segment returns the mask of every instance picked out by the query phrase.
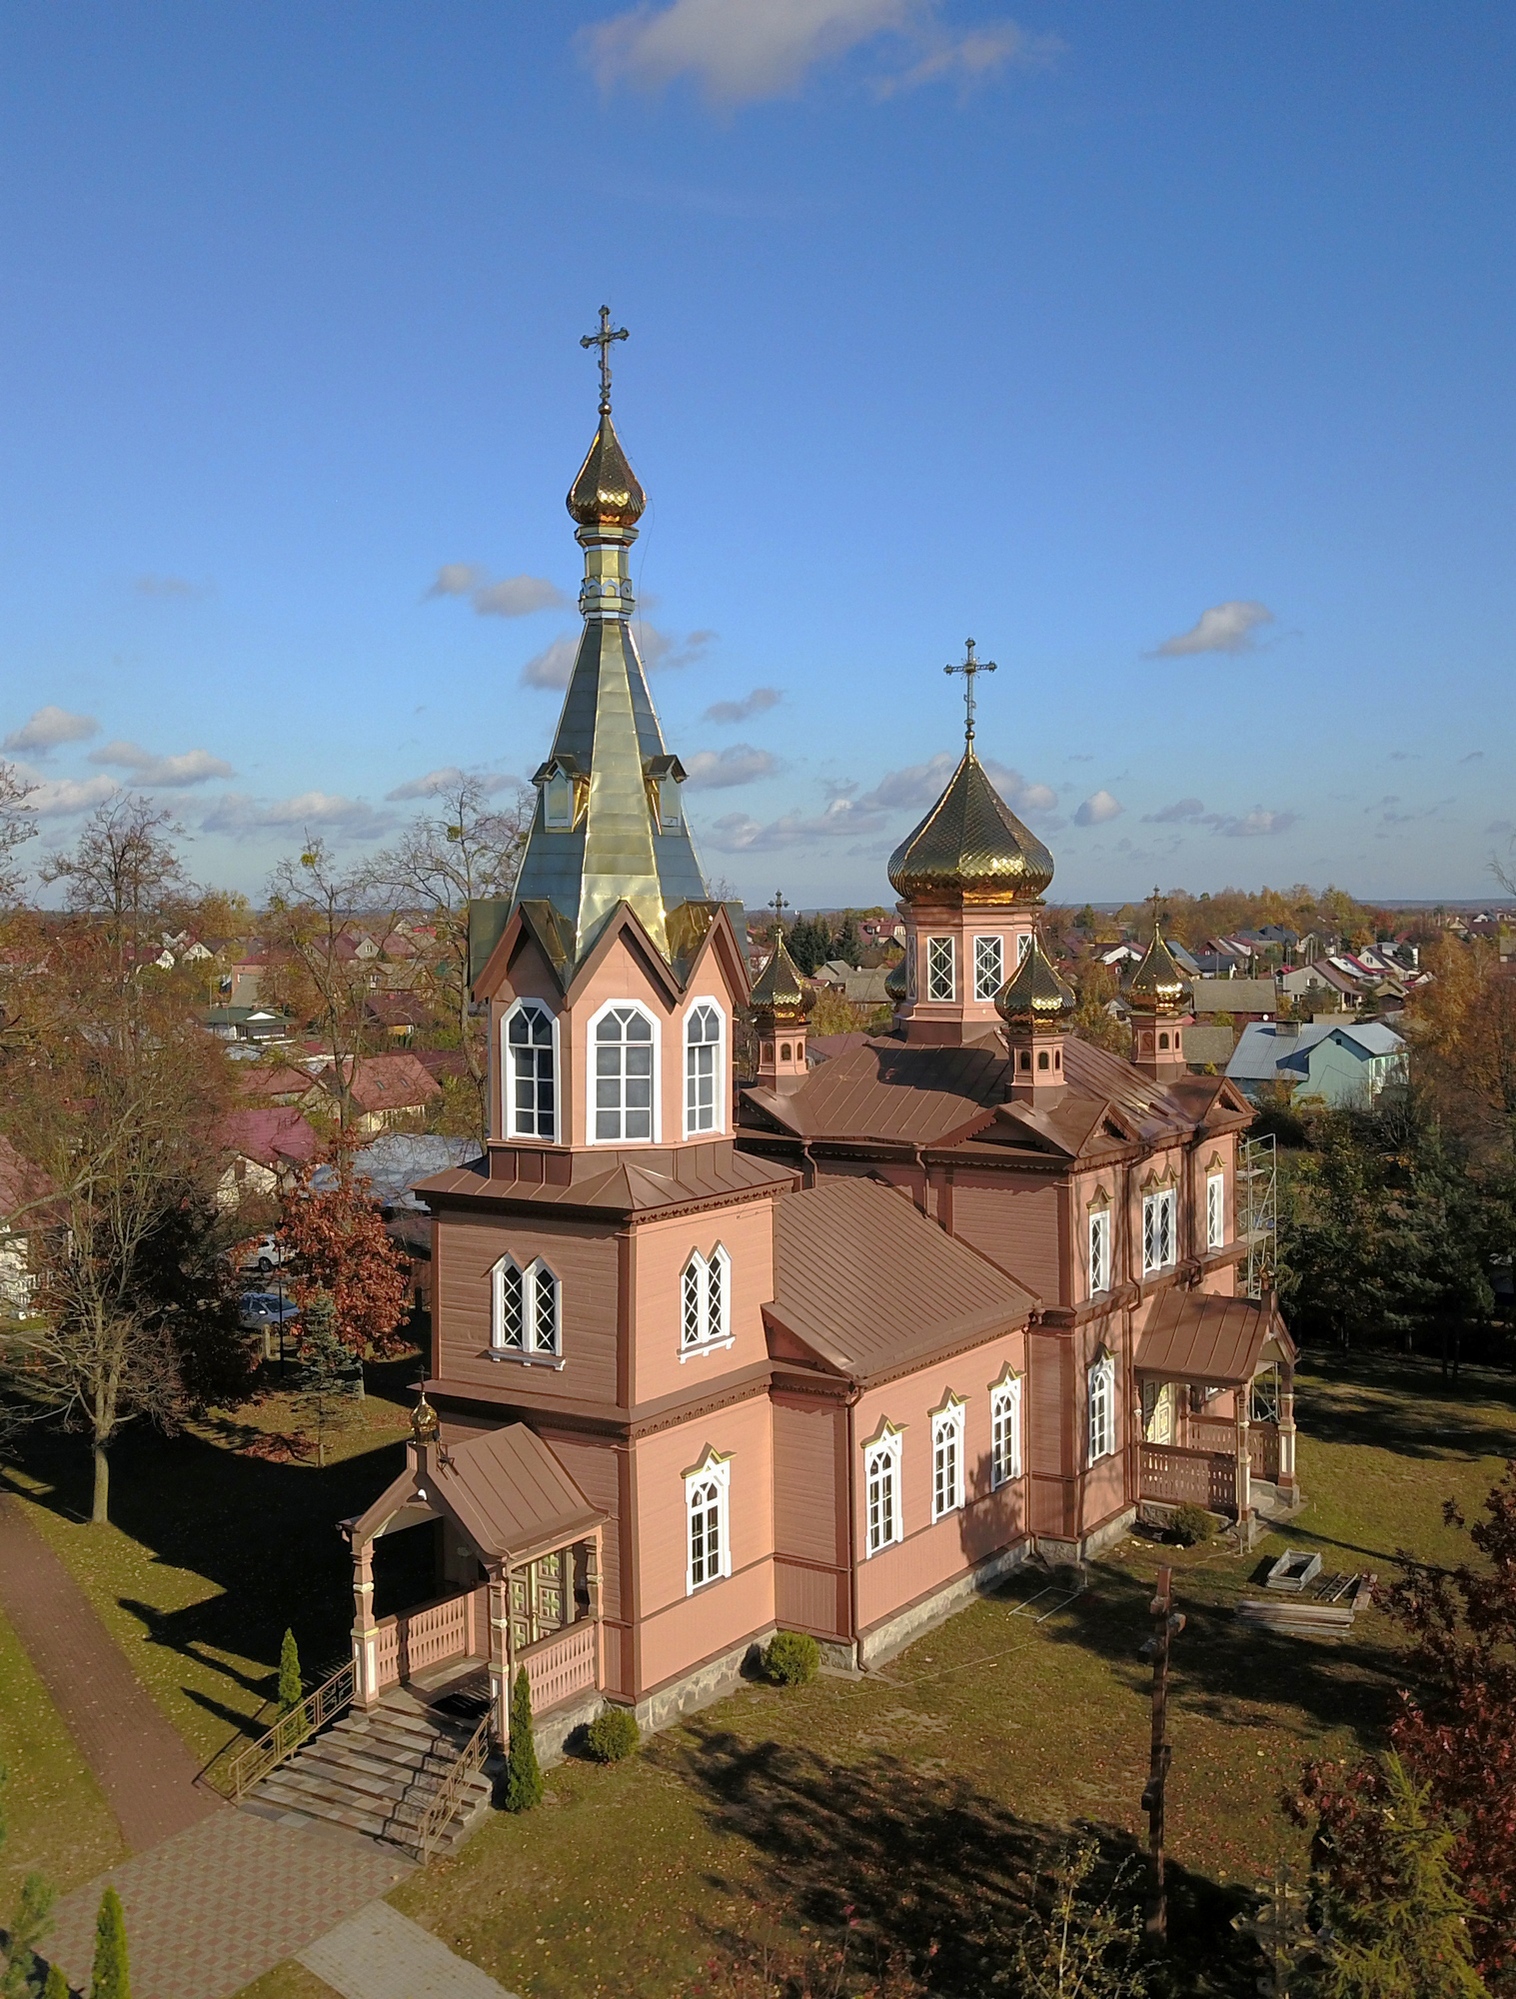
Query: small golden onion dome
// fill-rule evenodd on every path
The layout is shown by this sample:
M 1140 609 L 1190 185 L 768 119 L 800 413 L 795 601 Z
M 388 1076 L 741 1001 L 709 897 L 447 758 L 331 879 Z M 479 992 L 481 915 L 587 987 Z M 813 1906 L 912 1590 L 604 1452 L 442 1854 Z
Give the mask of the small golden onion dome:
M 1182 1010 L 1189 986 L 1158 929 L 1155 934 L 1127 989 L 1126 998 L 1131 1011 L 1142 1014 L 1172 1016 Z
M 1034 933 L 1030 947 L 1013 976 L 996 995 L 996 1008 L 1008 1026 L 1049 1032 L 1060 1028 L 1077 1003 L 1073 990 L 1061 977 L 1044 951 L 1040 937 Z
M 435 1441 L 439 1432 L 439 1419 L 436 1411 L 428 1401 L 423 1387 L 418 1404 L 412 1413 L 411 1424 L 413 1438 L 419 1445 Z
M 604 525 L 631 527 L 640 519 L 646 504 L 645 494 L 624 453 L 608 411 L 601 415 L 597 435 L 566 498 L 566 506 L 572 518 L 582 526 Z
M 807 985 L 789 953 L 781 930 L 771 957 L 751 988 L 750 1003 L 755 1011 L 793 1022 L 803 1019 L 814 1007 L 816 996 L 814 989 Z
M 902 1002 L 907 996 L 907 974 L 905 957 L 903 953 L 899 960 L 889 969 L 884 982 L 885 992 L 892 1002 Z
M 926 902 L 1025 903 L 1038 901 L 1051 883 L 1055 866 L 1050 852 L 1017 818 L 996 792 L 970 744 L 940 799 L 892 855 L 888 866 L 889 880 L 904 900 Z

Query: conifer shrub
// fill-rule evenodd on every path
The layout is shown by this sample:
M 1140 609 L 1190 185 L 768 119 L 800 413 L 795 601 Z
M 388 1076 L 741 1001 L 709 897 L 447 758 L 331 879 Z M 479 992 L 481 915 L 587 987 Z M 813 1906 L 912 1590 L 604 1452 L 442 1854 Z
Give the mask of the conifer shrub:
M 278 1680 L 278 1705 L 281 1716 L 288 1713 L 298 1705 L 303 1697 L 303 1679 L 296 1640 L 292 1630 L 287 1628 L 282 1640 Z
M 640 1741 L 640 1730 L 634 1714 L 627 1708 L 613 1706 L 607 1708 L 588 1725 L 585 1735 L 585 1748 L 596 1761 L 610 1763 L 624 1759 L 635 1751 Z
M 122 1905 L 117 1891 L 112 1885 L 104 1891 L 97 1917 L 95 1947 L 89 1999 L 130 1999 L 130 1989 L 127 1940 Z
M 52 1963 L 49 1967 L 43 1990 L 42 1999 L 71 1999 L 70 1990 L 65 1974 L 57 1963 Z
M 539 1805 L 543 1795 L 543 1781 L 535 1747 L 530 1689 L 526 1671 L 523 1666 L 518 1671 L 513 1687 L 510 1712 L 510 1733 L 504 1792 L 504 1808 L 513 1812 L 527 1811 Z
M 815 1638 L 807 1634 L 790 1631 L 779 1631 L 775 1635 L 763 1652 L 762 1662 L 765 1675 L 773 1684 L 791 1686 L 804 1684 L 816 1677 L 820 1664 L 820 1648 Z
M 1187 1501 L 1177 1506 L 1171 1519 L 1168 1532 L 1171 1539 L 1180 1546 L 1190 1547 L 1206 1543 L 1212 1538 L 1214 1522 L 1206 1509 L 1193 1502 Z

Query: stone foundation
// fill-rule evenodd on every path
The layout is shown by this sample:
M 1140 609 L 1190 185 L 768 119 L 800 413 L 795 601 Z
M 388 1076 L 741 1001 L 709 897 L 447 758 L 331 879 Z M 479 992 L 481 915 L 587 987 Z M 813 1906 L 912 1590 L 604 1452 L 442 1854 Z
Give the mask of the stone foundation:
M 1036 1550 L 1052 1567 L 1077 1566 L 1094 1557 L 1126 1536 L 1137 1517 L 1138 1507 L 1131 1505 L 1123 1509 L 1079 1540 L 1066 1540 L 1043 1536 L 1036 1537 Z
M 926 1630 L 940 1623 L 979 1595 L 990 1590 L 1025 1561 L 1030 1549 L 1027 1542 L 994 1553 L 968 1571 L 861 1635 L 857 1643 L 856 1664 L 865 1669 L 891 1658 Z

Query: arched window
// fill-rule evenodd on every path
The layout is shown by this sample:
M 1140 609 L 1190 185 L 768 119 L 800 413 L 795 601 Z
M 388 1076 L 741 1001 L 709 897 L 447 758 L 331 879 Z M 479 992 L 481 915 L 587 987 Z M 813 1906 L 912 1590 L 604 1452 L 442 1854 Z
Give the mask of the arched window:
M 691 1008 L 685 1023 L 685 1136 L 721 1131 L 725 1123 L 722 1115 L 723 1019 L 720 1009 L 712 1001 L 700 1001 Z
M 595 1092 L 591 1115 L 591 1140 L 597 1142 L 637 1141 L 655 1138 L 656 1029 L 650 1016 L 634 1002 L 612 1002 L 595 1017 L 590 1030 Z
M 865 1446 L 865 1484 L 867 1515 L 867 1554 L 873 1556 L 900 1540 L 903 1534 L 900 1489 L 903 1434 L 886 1422 L 877 1438 Z
M 1008 1371 L 990 1390 L 992 1446 L 991 1457 L 991 1488 L 998 1488 L 1022 1475 L 1021 1423 L 1022 1378 Z
M 501 1355 L 559 1357 L 561 1350 L 561 1298 L 559 1281 L 547 1264 L 539 1258 L 524 1266 L 508 1255 L 495 1264 L 492 1273 L 491 1351 Z
M 687 1522 L 687 1594 L 731 1574 L 729 1515 L 730 1461 L 707 1449 L 700 1463 L 685 1475 Z
M 682 1272 L 680 1337 L 681 1355 L 731 1344 L 730 1301 L 730 1258 L 723 1245 L 717 1244 L 709 1258 L 694 1250 Z
M 1088 1377 L 1088 1460 L 1091 1465 L 1115 1452 L 1115 1356 L 1103 1351 L 1090 1366 Z
M 964 1505 L 964 1439 L 965 1405 L 951 1396 L 946 1406 L 932 1415 L 933 1475 L 933 1493 L 932 1516 L 934 1522 Z
M 508 1136 L 553 1141 L 556 1137 L 556 1026 L 547 1008 L 537 1001 L 523 1000 L 515 1004 L 506 1017 L 504 1030 L 505 1070 L 504 1106 Z

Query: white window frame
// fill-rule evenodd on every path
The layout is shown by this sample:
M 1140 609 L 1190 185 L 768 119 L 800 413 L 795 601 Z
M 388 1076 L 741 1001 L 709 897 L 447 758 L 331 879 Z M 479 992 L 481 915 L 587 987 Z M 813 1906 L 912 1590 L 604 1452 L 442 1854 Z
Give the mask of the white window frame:
M 1022 1377 L 1009 1371 L 990 1388 L 991 1440 L 991 1486 L 994 1491 L 1022 1477 Z
M 1206 1246 L 1210 1251 L 1224 1248 L 1226 1237 L 1226 1183 L 1224 1170 L 1212 1170 L 1206 1176 Z
M 617 1146 L 656 1144 L 661 1142 L 662 1077 L 661 1070 L 661 1025 L 646 1004 L 629 997 L 607 1000 L 592 1016 L 586 1029 L 585 1114 L 586 1143 L 590 1145 Z M 649 1138 L 597 1138 L 597 1032 L 601 1021 L 617 1009 L 631 1009 L 647 1020 L 651 1028 L 652 1067 L 651 1132 Z M 622 1119 L 625 1123 L 625 1107 L 623 1103 Z
M 1110 1290 L 1112 1282 L 1112 1210 L 1108 1207 L 1090 1210 L 1088 1217 L 1087 1272 L 1089 1294 L 1092 1299 Z
M 902 1473 L 903 1432 L 886 1423 L 881 1432 L 864 1446 L 865 1557 L 870 1558 L 903 1541 Z
M 501 1028 L 502 1107 L 505 1135 L 510 1138 L 525 1137 L 548 1143 L 561 1143 L 561 1076 L 559 1019 L 543 1001 L 528 997 L 515 1000 L 502 1017 Z M 548 1020 L 551 1030 L 552 1093 L 553 1137 L 543 1140 L 540 1134 L 520 1130 L 517 1116 L 515 1062 L 509 1038 L 510 1025 L 519 1015 L 535 1012 Z
M 708 1449 L 698 1464 L 684 1474 L 685 1496 L 686 1595 L 691 1595 L 731 1576 L 730 1493 L 730 1459 Z M 710 1513 L 715 1512 L 717 1543 L 715 1564 L 710 1564 L 705 1550 Z M 700 1574 L 696 1574 L 695 1532 L 697 1511 L 701 1519 L 702 1551 Z
M 704 995 L 692 1000 L 686 1012 L 681 1031 L 683 1055 L 683 1134 L 685 1138 L 723 1134 L 727 1128 L 726 1107 L 727 1084 L 726 1053 L 728 1038 L 727 1014 L 714 995 Z M 690 1097 L 692 1048 L 714 1048 L 714 1080 L 713 1122 L 707 1126 L 692 1123 Z M 691 1043 L 689 1036 L 691 1024 L 701 1009 L 708 1009 L 717 1017 L 718 1033 L 714 1042 Z
M 976 935 L 973 939 L 974 969 L 974 997 L 976 1002 L 993 1001 L 1005 982 L 1005 940 L 1000 934 Z M 992 955 L 994 963 L 994 981 L 987 986 L 985 959 Z M 985 947 L 993 947 L 993 953 L 986 951 Z
M 1143 1195 L 1143 1275 L 1147 1276 L 1172 1267 L 1177 1263 L 1177 1190 L 1171 1186 Z
M 926 1000 L 930 1003 L 947 1003 L 956 1000 L 956 958 L 955 941 L 953 936 L 940 936 L 927 937 L 927 971 Z M 944 962 L 943 951 L 940 947 L 945 947 L 946 990 L 942 989 L 941 974 Z
M 734 1338 L 731 1322 L 731 1259 L 723 1244 L 717 1243 L 708 1258 L 695 1248 L 681 1269 L 679 1295 L 679 1343 L 681 1364 L 688 1359 L 733 1346 Z M 691 1324 L 695 1329 L 694 1337 L 690 1337 Z
M 1116 1388 L 1114 1355 L 1105 1350 L 1089 1366 L 1087 1387 L 1088 1465 L 1092 1466 L 1116 1452 Z
M 1031 932 L 1023 932 L 1018 935 L 1017 941 L 1016 960 L 1019 967 L 1031 950 L 1033 938 Z
M 489 1354 L 492 1358 L 559 1367 L 563 1366 L 562 1341 L 563 1305 L 561 1280 L 541 1256 L 524 1263 L 509 1252 L 497 1259 L 490 1272 L 491 1301 Z M 505 1323 L 506 1285 L 510 1274 L 520 1280 L 521 1322 L 519 1343 L 508 1340 Z M 543 1279 L 551 1286 L 551 1313 L 545 1325 L 542 1316 Z
M 965 1481 L 964 1452 L 966 1405 L 956 1398 L 951 1398 L 942 1409 L 933 1413 L 931 1419 L 932 1451 L 932 1519 L 934 1523 L 962 1509 L 965 1503 Z

